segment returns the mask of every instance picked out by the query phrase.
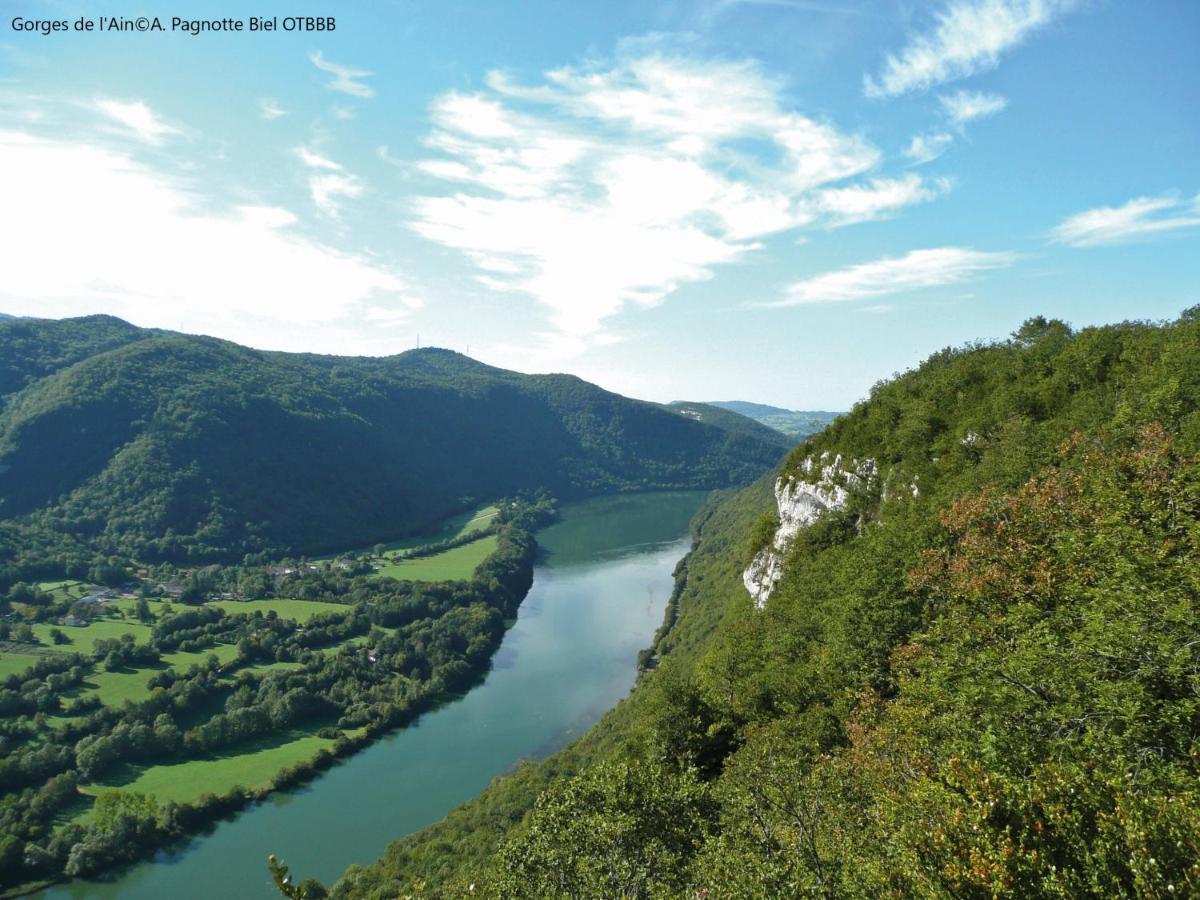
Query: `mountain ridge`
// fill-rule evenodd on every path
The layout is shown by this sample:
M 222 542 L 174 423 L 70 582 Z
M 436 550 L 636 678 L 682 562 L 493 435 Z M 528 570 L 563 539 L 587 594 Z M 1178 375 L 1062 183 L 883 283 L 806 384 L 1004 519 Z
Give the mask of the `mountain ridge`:
M 689 420 L 651 403 L 622 397 L 569 375 L 525 375 L 492 367 L 450 350 L 427 348 L 386 357 L 343 357 L 258 350 L 210 337 L 138 328 L 111 316 L 68 320 L 5 320 L 0 326 L 0 548 L 25 557 L 17 569 L 46 569 L 55 551 L 78 564 L 91 553 L 181 561 L 232 559 L 248 554 L 328 551 L 418 531 L 480 499 L 544 487 L 567 499 L 599 492 L 731 486 L 753 478 L 783 455 L 781 445 L 748 429 L 732 430 Z M 58 548 L 31 554 L 31 545 Z

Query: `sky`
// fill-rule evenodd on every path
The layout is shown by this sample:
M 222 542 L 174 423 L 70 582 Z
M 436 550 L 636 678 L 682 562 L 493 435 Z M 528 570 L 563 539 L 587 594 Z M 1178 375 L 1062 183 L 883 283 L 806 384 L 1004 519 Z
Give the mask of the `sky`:
M 520 372 L 569 372 L 627 395 L 658 401 L 744 399 L 801 409 L 847 409 L 879 382 L 949 345 L 1005 338 L 1031 316 L 1059 317 L 1078 327 L 1132 319 L 1168 320 L 1200 300 L 1200 3 L 1189 0 L 730 0 L 313 3 L 83 3 L 60 0 L 0 0 L 0 313 L 54 318 L 104 312 L 143 326 L 207 334 L 263 349 L 374 356 L 439 345 Z M 197 31 L 171 22 L 278 16 L 276 32 Z M 159 18 L 165 31 L 74 31 L 76 20 L 110 16 Z M 334 30 L 282 31 L 286 16 L 336 17 Z

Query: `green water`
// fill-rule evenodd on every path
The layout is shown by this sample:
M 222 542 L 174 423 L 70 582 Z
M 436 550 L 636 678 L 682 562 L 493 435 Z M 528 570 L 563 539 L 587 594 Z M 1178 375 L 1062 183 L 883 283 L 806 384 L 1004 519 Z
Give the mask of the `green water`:
M 705 495 L 693 492 L 599 498 L 564 507 L 562 520 L 538 535 L 544 555 L 535 571 L 534 583 L 484 682 L 465 696 L 351 757 L 301 789 L 274 797 L 173 851 L 123 871 L 108 881 L 76 881 L 40 895 L 55 898 L 276 898 L 264 865 L 270 851 L 284 859 L 298 878 L 316 877 L 329 884 L 352 863 L 368 863 L 379 857 L 389 841 L 436 822 L 455 806 L 470 799 L 521 759 L 547 756 L 579 735 L 628 692 L 634 681 L 636 654 L 650 642 L 671 591 L 673 566 L 688 549 L 687 524 Z

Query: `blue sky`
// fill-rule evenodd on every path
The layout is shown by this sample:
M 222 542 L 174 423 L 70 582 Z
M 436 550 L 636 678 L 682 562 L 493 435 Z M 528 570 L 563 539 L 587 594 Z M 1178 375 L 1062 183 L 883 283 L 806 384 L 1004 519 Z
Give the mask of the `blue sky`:
M 947 345 L 1006 336 L 1031 314 L 1061 317 L 1079 326 L 1132 318 L 1165 319 L 1200 301 L 1200 61 L 1200 4 L 1187 0 L 940 0 L 936 2 L 759 0 L 617 3 L 380 2 L 350 5 L 193 3 L 109 5 L 31 0 L 5 3 L 0 42 L 0 312 L 56 317 L 106 311 L 142 325 L 210 334 L 267 349 L 356 354 L 396 353 L 420 343 L 462 350 L 486 362 L 526 371 L 569 371 L 623 393 L 650 399 L 748 399 L 797 408 L 847 408 L 878 381 Z M 170 17 L 336 15 L 334 33 L 52 33 L 14 30 L 12 19 L 73 21 L 109 14 Z

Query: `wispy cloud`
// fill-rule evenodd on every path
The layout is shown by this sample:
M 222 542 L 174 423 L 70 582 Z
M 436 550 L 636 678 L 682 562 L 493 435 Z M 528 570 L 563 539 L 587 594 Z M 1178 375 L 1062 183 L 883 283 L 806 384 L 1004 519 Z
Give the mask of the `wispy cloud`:
M 258 102 L 259 113 L 262 118 L 269 121 L 283 117 L 289 114 L 276 101 L 270 98 L 260 98 Z
M 960 128 L 972 121 L 994 115 L 1007 107 L 1007 99 L 999 95 L 962 90 L 955 93 L 938 97 L 941 107 L 952 124 Z
M 626 307 L 654 306 L 682 285 L 711 278 L 716 268 L 742 259 L 770 235 L 802 227 L 832 227 L 891 215 L 907 204 L 925 201 L 942 189 L 917 177 L 849 181 L 878 167 L 880 152 L 858 136 L 785 107 L 777 84 L 749 64 L 652 55 L 622 60 L 610 68 L 553 69 L 540 84 L 525 86 L 492 72 L 482 93 L 443 95 L 433 106 L 434 129 L 426 141 L 436 155 L 419 163 L 419 172 L 455 187 L 450 194 L 428 194 L 415 201 L 412 227 L 427 238 L 463 252 L 479 269 L 478 280 L 489 288 L 531 295 L 549 310 L 554 342 L 577 351 L 604 338 L 603 322 Z
M 374 90 L 359 80 L 370 76 L 372 72 L 355 69 L 328 61 L 324 58 L 322 53 L 318 51 L 309 55 L 310 62 L 319 69 L 334 76 L 333 80 L 327 84 L 329 89 L 360 98 L 368 98 L 374 95 Z
M 956 135 L 964 136 L 967 123 L 999 113 L 1007 106 L 1007 99 L 998 95 L 963 90 L 939 97 L 940 106 L 946 122 L 942 129 L 913 136 L 904 154 L 917 166 L 941 157 L 954 143 Z
M 954 136 L 946 132 L 931 132 L 916 135 L 912 138 L 909 145 L 904 152 L 914 165 L 920 165 L 931 161 L 943 155 L 954 142 Z
M 335 219 L 340 216 L 340 198 L 357 198 L 363 194 L 363 186 L 361 180 L 356 176 L 345 171 L 343 165 L 301 146 L 295 149 L 296 154 L 304 166 L 312 171 L 308 178 L 309 191 L 314 204 L 324 215 Z
M 1032 33 L 1075 5 L 1074 0 L 951 0 L 935 17 L 928 30 L 911 38 L 907 46 L 897 54 L 889 55 L 877 76 L 864 77 L 864 90 L 868 97 L 886 97 L 929 88 L 938 84 L 965 77 L 997 65 L 1001 54 L 1023 41 Z
M 0 131 L 0 196 L 4 197 L 5 215 L 0 218 L 0 246 L 5 247 L 5 264 L 0 269 L 0 307 L 14 313 L 50 316 L 80 315 L 102 309 L 141 324 L 217 335 L 264 348 L 364 352 L 362 323 L 374 308 L 409 309 L 410 287 L 395 273 L 367 256 L 344 253 L 300 235 L 294 214 L 277 206 L 220 206 L 198 188 L 110 148 L 82 142 L 44 138 L 20 131 Z M 391 334 L 380 348 L 392 352 L 407 344 Z M 61 265 L 63 248 L 70 248 L 72 265 Z
M 817 303 L 846 302 L 962 283 L 983 272 L 1008 266 L 1015 260 L 1015 255 L 1007 253 L 978 251 L 969 248 L 944 247 L 912 251 L 900 257 L 887 257 L 829 272 L 793 283 L 787 288 L 783 299 L 760 305 L 768 307 L 786 307 Z
M 1076 214 L 1066 219 L 1053 230 L 1052 237 L 1059 242 L 1074 247 L 1084 247 L 1112 243 L 1169 231 L 1200 226 L 1200 194 L 1190 200 L 1182 200 L 1177 197 L 1137 197 L 1118 207 L 1099 207 Z
M 829 217 L 830 224 L 836 227 L 889 217 L 906 207 L 931 200 L 949 191 L 952 185 L 949 179 L 925 180 L 911 173 L 901 178 L 891 179 L 876 179 L 842 188 L 825 189 L 816 194 L 817 207 Z
M 166 138 L 182 134 L 180 129 L 166 123 L 143 100 L 123 100 L 112 98 L 100 97 L 93 100 L 91 104 L 92 108 L 120 127 L 123 133 L 129 134 L 144 143 L 156 146 L 162 145 Z

